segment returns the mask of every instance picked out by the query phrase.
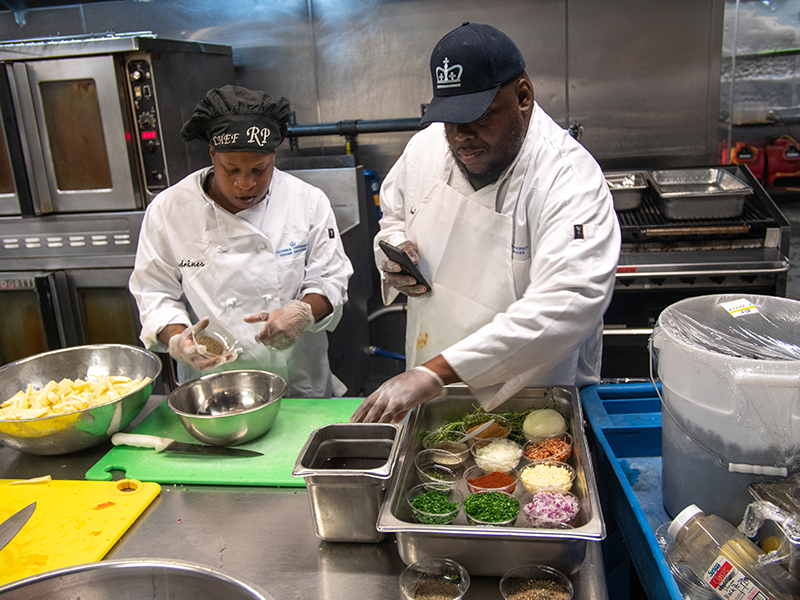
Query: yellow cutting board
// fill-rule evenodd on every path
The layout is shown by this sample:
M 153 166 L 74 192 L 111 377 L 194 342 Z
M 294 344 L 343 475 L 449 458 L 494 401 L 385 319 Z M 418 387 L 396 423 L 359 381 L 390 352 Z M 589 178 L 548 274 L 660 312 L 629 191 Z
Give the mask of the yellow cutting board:
M 159 484 L 129 479 L 109 482 L 71 481 L 58 481 L 11 483 L 16 480 L 0 479 L 0 523 L 35 500 L 37 506 L 31 518 L 15 537 L 0 552 L 0 585 L 51 570 L 101 560 L 160 492 Z

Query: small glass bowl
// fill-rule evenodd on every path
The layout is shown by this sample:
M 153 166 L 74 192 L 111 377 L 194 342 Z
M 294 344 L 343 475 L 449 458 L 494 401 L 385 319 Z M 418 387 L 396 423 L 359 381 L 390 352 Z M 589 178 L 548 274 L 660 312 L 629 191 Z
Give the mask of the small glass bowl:
M 407 500 L 413 516 L 421 523 L 425 524 L 440 525 L 448 524 L 455 520 L 459 513 L 464 499 L 464 494 L 453 486 L 443 489 L 432 488 L 424 483 L 411 488 L 407 493 Z M 434 513 L 425 511 L 415 507 L 414 502 L 415 499 L 427 493 L 441 494 L 445 495 L 448 501 L 455 504 L 455 508 L 450 511 L 442 513 Z
M 450 453 L 457 457 L 461 463 L 465 462 L 470 456 L 470 452 L 469 441 L 456 444 L 464 435 L 461 431 L 452 430 L 451 431 L 435 432 L 430 433 L 423 439 L 422 444 L 424 449 L 439 450 L 445 451 Z M 445 456 L 446 460 L 450 458 Z
M 480 466 L 487 473 L 493 471 L 509 472 L 518 466 L 522 455 L 523 449 L 517 442 L 503 438 L 498 438 L 490 440 L 476 442 L 471 445 L 471 452 L 476 465 Z M 487 458 L 486 453 L 490 453 L 493 444 L 504 447 L 509 450 L 513 450 L 516 455 L 516 459 L 500 460 L 494 460 L 491 458 Z
M 405 598 L 409 600 L 431 597 L 435 594 L 437 598 L 449 600 L 460 600 L 466 593 L 470 585 L 470 576 L 464 567 L 457 562 L 444 558 L 432 558 L 417 562 L 406 567 L 402 572 L 399 579 L 400 586 Z M 443 590 L 452 587 L 452 594 L 445 594 Z
M 462 428 L 463 434 L 467 434 L 473 429 L 494 418 L 495 422 L 471 440 L 473 444 L 488 443 L 491 439 L 505 438 L 509 435 L 512 429 L 510 421 L 506 418 L 498 414 L 488 413 L 469 414 L 464 420 L 462 424 Z
M 529 492 L 534 492 L 541 489 L 554 489 L 566 492 L 570 490 L 576 477 L 576 470 L 570 465 L 562 462 L 546 461 L 536 461 L 525 467 L 520 472 L 520 480 L 525 488 Z M 559 469 L 567 472 L 557 471 L 553 471 L 553 469 Z
M 573 438 L 570 434 L 565 432 L 560 435 L 541 438 L 534 438 L 529 440 L 523 447 L 523 457 L 529 462 L 533 462 L 537 460 L 552 460 L 560 462 L 567 462 L 572 453 Z M 533 453 L 533 457 L 528 455 Z
M 527 493 L 521 498 L 521 510 L 527 521 L 535 528 L 562 528 L 567 525 L 571 525 L 581 508 L 580 499 L 571 492 L 565 492 L 558 490 L 545 489 Z
M 436 458 L 441 459 L 442 451 L 436 450 L 423 450 L 418 452 L 415 458 L 415 464 L 417 472 L 421 482 L 431 487 L 448 487 L 457 484 L 462 478 L 464 469 L 461 463 L 450 466 L 446 466 L 439 463 Z
M 467 521 L 470 525 L 485 526 L 491 526 L 510 527 L 514 525 L 519 514 L 519 500 L 512 495 L 505 492 L 495 491 L 490 491 L 467 495 L 464 502 L 464 511 Z M 516 510 L 513 517 L 503 521 L 488 521 L 480 519 L 471 515 L 467 510 L 469 504 L 477 499 L 481 499 L 493 494 L 498 494 L 505 497 L 507 503 L 512 506 L 516 506 Z
M 475 480 L 481 477 L 488 476 L 495 471 L 486 472 L 479 465 L 473 465 L 464 471 L 464 480 L 467 488 L 470 493 L 478 493 L 488 491 L 500 491 L 513 494 L 519 482 L 519 473 L 515 468 L 507 472 L 502 473 L 507 475 L 512 479 L 512 483 L 504 486 L 496 487 L 483 487 L 470 482 Z
M 526 591 L 534 591 L 548 585 L 545 589 L 551 589 L 551 586 L 557 585 L 568 594 L 567 600 L 572 600 L 574 593 L 574 589 L 572 583 L 568 577 L 554 568 L 542 565 L 529 565 L 516 568 L 505 573 L 499 582 L 500 592 L 505 600 L 521 596 Z M 536 587 L 537 582 L 542 582 L 540 588 Z
M 215 358 L 223 355 L 232 350 L 236 346 L 237 341 L 233 334 L 223 325 L 217 321 L 211 321 L 207 327 L 195 333 L 194 338 L 196 343 L 205 347 L 206 351 L 200 354 L 207 358 Z

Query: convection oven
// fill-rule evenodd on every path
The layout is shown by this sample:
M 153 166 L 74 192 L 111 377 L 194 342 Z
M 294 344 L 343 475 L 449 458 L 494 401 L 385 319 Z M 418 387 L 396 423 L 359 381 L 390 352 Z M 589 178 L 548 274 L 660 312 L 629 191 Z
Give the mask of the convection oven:
M 132 270 L 142 213 L 96 214 L 91 220 L 74 214 L 25 220 L 26 226 L 22 231 L 9 219 L 0 219 L 0 358 L 2 364 L 44 351 L 83 344 L 106 343 L 122 343 L 140 346 L 138 309 L 128 289 L 128 281 Z
M 155 38 L 151 35 L 126 34 L 92 38 L 83 37 L 0 44 L 0 113 L 3 135 L 0 150 L 0 365 L 47 350 L 92 343 L 121 343 L 141 346 L 138 309 L 128 289 L 144 210 L 154 195 L 210 162 L 207 147 L 182 142 L 180 129 L 209 89 L 234 83 L 231 47 Z
M 142 209 L 155 194 L 208 163 L 207 150 L 200 145 L 184 143 L 180 136 L 180 128 L 209 89 L 234 82 L 231 47 L 134 35 L 116 35 L 99 38 L 73 38 L 0 44 L 0 109 L 5 143 L 0 151 L 0 214 L 15 215 L 133 210 Z

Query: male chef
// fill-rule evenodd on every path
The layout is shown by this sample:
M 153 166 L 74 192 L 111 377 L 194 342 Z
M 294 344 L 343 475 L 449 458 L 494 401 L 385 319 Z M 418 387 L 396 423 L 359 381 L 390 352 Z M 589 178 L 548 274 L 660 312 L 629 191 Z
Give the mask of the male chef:
M 602 317 L 610 301 L 620 247 L 620 234 L 612 199 L 600 167 L 586 150 L 537 105 L 521 52 L 507 35 L 488 25 L 465 23 L 443 37 L 432 51 L 430 66 L 434 95 L 420 123 L 429 126 L 414 136 L 383 182 L 380 198 L 383 215 L 375 241 L 376 261 L 382 274 L 383 300 L 388 305 L 401 292 L 408 296 L 406 344 L 407 371 L 385 382 L 354 411 L 352 422 L 399 422 L 412 407 L 438 397 L 447 383 L 465 382 L 486 411 L 492 410 L 527 385 L 588 385 L 599 381 L 602 340 Z M 432 286 L 430 291 L 400 271 L 400 264 L 385 258 L 377 245 L 381 239 L 406 251 Z

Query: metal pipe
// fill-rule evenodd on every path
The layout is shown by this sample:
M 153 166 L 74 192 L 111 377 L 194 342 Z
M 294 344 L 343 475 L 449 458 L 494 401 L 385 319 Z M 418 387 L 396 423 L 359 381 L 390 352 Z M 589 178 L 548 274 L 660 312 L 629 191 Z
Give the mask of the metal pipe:
M 407 305 L 403 303 L 404 304 L 393 304 L 379 309 L 369 314 L 367 318 L 368 323 L 379 317 L 389 313 L 400 312 L 405 312 L 407 309 Z
M 405 131 L 416 131 L 422 129 L 419 123 L 419 118 L 399 118 L 397 119 L 360 120 L 346 120 L 334 122 L 311 124 L 297 124 L 289 123 L 287 137 L 297 137 L 323 135 L 334 135 L 351 136 L 370 133 L 381 133 Z

